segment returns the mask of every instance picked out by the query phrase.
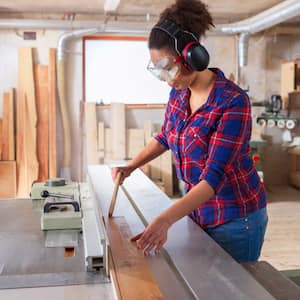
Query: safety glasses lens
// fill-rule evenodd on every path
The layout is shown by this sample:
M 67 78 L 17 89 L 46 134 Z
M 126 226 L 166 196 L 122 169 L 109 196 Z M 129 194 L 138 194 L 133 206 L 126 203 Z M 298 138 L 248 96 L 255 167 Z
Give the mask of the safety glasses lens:
M 175 65 L 170 69 L 166 69 L 170 63 L 170 58 L 167 57 L 162 59 L 154 65 L 150 59 L 150 61 L 147 67 L 147 70 L 157 78 L 162 81 L 166 81 L 169 82 L 174 79 L 178 71 L 179 67 Z

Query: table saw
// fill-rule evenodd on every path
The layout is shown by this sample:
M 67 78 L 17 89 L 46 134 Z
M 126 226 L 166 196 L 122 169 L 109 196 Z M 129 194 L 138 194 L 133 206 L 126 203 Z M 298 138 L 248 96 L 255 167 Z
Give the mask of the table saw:
M 135 171 L 124 183 L 119 191 L 113 218 L 109 220 L 107 216 L 114 186 L 109 167 L 104 165 L 89 166 L 87 183 L 78 184 L 80 199 L 80 207 L 82 214 L 82 229 L 63 229 L 64 233 L 73 244 L 75 256 L 66 258 L 64 254 L 65 250 L 61 241 L 63 234 L 57 240 L 56 231 L 46 230 L 42 231 L 40 227 L 41 215 L 33 206 L 31 200 L 8 200 L 0 201 L 0 238 L 1 242 L 0 253 L 0 298 L 4 297 L 7 289 L 69 286 L 86 285 L 86 294 L 80 299 L 112 299 L 119 298 L 126 299 L 117 277 L 112 276 L 112 266 L 109 262 L 111 253 L 119 254 L 119 264 L 121 271 L 126 269 L 127 294 L 135 292 L 134 284 L 137 279 L 133 272 L 137 248 L 128 244 L 129 235 L 140 233 L 150 221 L 166 208 L 172 205 L 172 201 L 147 177 L 139 170 Z M 267 283 L 256 279 L 260 276 L 254 276 L 246 270 L 258 270 L 257 266 L 243 266 L 237 263 L 202 230 L 189 218 L 185 217 L 174 224 L 169 231 L 168 240 L 160 254 L 143 257 L 162 297 L 157 299 L 257 299 L 287 299 L 286 295 L 293 295 L 288 299 L 299 299 L 300 293 L 298 288 L 275 270 L 272 271 L 277 281 L 282 283 L 279 297 L 275 287 L 269 287 Z M 123 249 L 125 245 L 132 256 L 121 261 L 125 254 L 114 250 Z M 96 295 L 88 294 L 94 287 L 102 287 Z M 103 250 L 102 258 L 91 251 L 98 248 Z M 116 245 L 112 239 L 115 229 L 119 230 Z M 112 228 L 113 222 L 119 222 L 119 227 Z M 21 293 L 27 294 L 31 289 L 23 289 Z M 60 299 L 77 299 L 74 295 L 69 298 L 64 297 Z M 131 295 L 131 299 L 142 299 L 137 296 Z M 46 247 L 47 238 L 50 245 L 55 247 Z M 43 289 L 39 289 L 40 295 L 43 295 Z M 52 195 L 58 192 L 51 190 Z M 67 230 L 71 230 L 72 234 L 68 234 Z M 78 235 L 74 239 L 74 231 Z

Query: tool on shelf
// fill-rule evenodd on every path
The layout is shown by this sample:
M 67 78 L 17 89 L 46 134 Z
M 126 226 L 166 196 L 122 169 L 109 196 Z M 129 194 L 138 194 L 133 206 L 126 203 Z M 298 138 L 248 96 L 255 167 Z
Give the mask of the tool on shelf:
M 259 102 L 253 102 L 252 105 L 255 106 L 265 106 L 265 112 L 260 115 L 256 118 L 256 123 L 263 127 L 273 128 L 277 127 L 281 129 L 285 129 L 291 130 L 295 128 L 298 124 L 298 120 L 294 117 L 290 117 L 288 112 L 282 110 L 282 99 L 280 95 L 274 94 L 267 101 Z

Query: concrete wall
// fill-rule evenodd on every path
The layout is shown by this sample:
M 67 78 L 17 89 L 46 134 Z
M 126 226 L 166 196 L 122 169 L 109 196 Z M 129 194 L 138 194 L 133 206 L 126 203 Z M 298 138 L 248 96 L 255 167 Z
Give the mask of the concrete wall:
M 272 94 L 280 92 L 280 62 L 284 59 L 293 59 L 300 54 L 300 36 L 282 36 L 272 37 L 259 34 L 251 37 L 249 43 L 249 54 L 248 65 L 241 70 L 241 87 L 249 89 L 249 94 L 252 101 L 260 101 L 264 100 Z M 17 87 L 17 59 L 18 47 L 25 46 L 35 47 L 36 62 L 44 64 L 48 64 L 48 48 L 57 46 L 57 42 L 59 37 L 62 32 L 49 30 L 37 32 L 37 41 L 24 41 L 20 36 L 20 32 L 12 30 L 0 30 L 0 67 L 2 71 L 0 73 L 0 95 L 11 87 Z M 82 47 L 81 40 L 77 40 L 68 44 L 67 51 L 67 88 L 68 100 L 72 124 L 72 176 L 75 180 L 79 178 L 81 157 L 80 150 L 82 124 L 80 124 L 80 101 L 82 97 Z M 231 73 L 235 74 L 236 66 L 236 37 L 214 36 L 209 36 L 205 42 L 211 56 L 211 62 L 210 66 L 216 66 L 221 68 L 227 76 Z M 267 133 L 274 136 L 273 143 L 280 148 L 276 149 L 271 145 L 268 149 L 265 180 L 270 184 L 279 184 L 287 182 L 286 169 L 287 162 L 280 147 L 281 139 L 281 132 L 275 131 Z M 60 127 L 58 136 L 60 153 L 63 138 Z M 0 115 L 2 115 L 2 97 L 0 97 Z M 271 175 L 267 166 L 272 166 Z M 61 153 L 59 156 L 59 164 L 61 161 Z M 274 174 L 274 165 L 276 166 Z M 136 123 L 141 122 L 137 120 Z

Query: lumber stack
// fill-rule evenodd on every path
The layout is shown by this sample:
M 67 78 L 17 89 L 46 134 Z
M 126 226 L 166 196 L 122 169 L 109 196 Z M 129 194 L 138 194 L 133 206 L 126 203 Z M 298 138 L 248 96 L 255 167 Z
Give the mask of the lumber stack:
M 49 66 L 45 65 L 36 64 L 33 59 L 33 49 L 28 47 L 23 47 L 19 49 L 18 58 L 18 80 L 17 89 L 10 89 L 10 91 L 3 94 L 3 115 L 0 121 L 1 126 L 0 131 L 0 198 L 28 198 L 31 187 L 34 182 L 44 181 L 50 177 L 56 177 L 57 170 L 56 163 L 56 79 L 56 71 L 55 49 L 50 49 L 49 54 Z
M 95 103 L 84 103 L 85 127 L 86 153 L 86 160 L 88 165 L 103 163 L 113 163 L 131 159 L 137 155 L 151 140 L 156 133 L 155 127 L 161 127 L 149 120 L 145 120 L 143 128 L 128 128 L 126 121 L 126 106 L 122 103 L 113 103 L 109 106 L 110 114 L 110 123 L 106 127 L 104 121 L 97 117 L 97 108 Z M 148 164 L 141 167 L 142 171 L 148 176 L 165 192 L 170 196 L 173 196 L 173 169 L 171 152 L 167 151 L 161 156 L 157 158 Z

